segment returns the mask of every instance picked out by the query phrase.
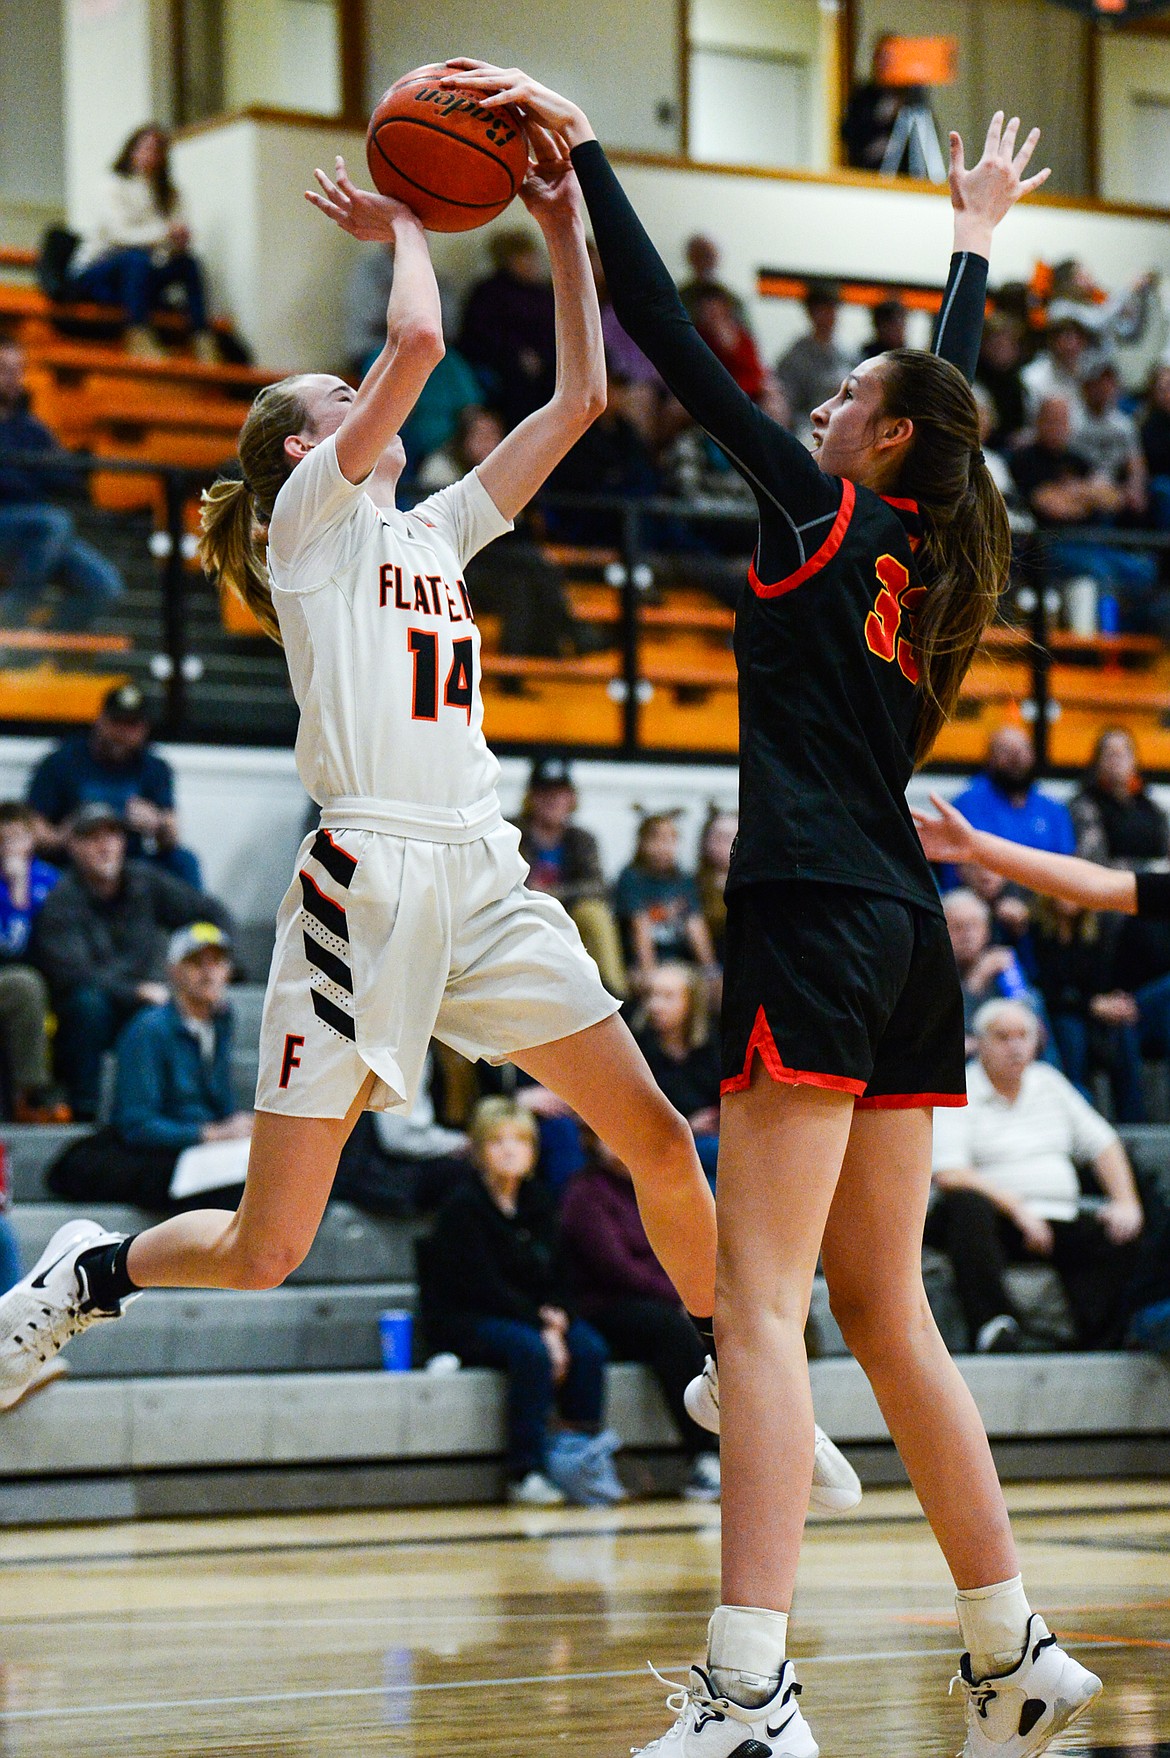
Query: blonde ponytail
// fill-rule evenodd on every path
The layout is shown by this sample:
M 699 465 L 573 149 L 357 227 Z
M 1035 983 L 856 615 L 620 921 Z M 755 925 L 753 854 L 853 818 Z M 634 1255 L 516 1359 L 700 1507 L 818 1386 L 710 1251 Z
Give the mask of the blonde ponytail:
M 203 570 L 237 594 L 272 641 L 283 644 L 270 589 L 266 560 L 266 532 L 276 498 L 292 467 L 283 444 L 288 436 L 302 433 L 312 424 L 301 390 L 302 376 L 296 375 L 264 388 L 255 399 L 241 429 L 238 450 L 243 477 L 221 477 L 201 496 L 201 534 L 199 553 Z

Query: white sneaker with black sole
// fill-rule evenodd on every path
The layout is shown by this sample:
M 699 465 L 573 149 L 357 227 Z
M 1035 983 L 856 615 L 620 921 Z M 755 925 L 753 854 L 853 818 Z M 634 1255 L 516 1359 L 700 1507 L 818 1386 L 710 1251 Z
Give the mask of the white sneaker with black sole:
M 1027 1643 L 1019 1663 L 1007 1673 L 974 1682 L 969 1655 L 965 1654 L 951 1688 L 960 1684 L 965 1698 L 967 1734 L 960 1758 L 1034 1758 L 1089 1708 L 1103 1688 L 1101 1680 L 1061 1649 L 1037 1613 L 1029 1619 Z
M 83 1274 L 76 1263 L 82 1253 L 99 1246 L 118 1243 L 125 1236 L 109 1232 L 93 1221 L 73 1221 L 58 1229 L 30 1273 L 0 1298 L 0 1411 L 14 1407 L 44 1373 L 47 1364 L 67 1343 L 97 1322 L 118 1318 L 134 1295 L 123 1301 L 117 1310 L 98 1309 L 90 1301 Z
M 818 1424 L 815 1428 L 814 1470 L 809 1505 L 820 1512 L 845 1512 L 857 1507 L 862 1498 L 862 1487 L 856 1472 L 828 1435 Z M 702 1374 L 690 1381 L 684 1393 L 685 1406 L 694 1423 L 712 1433 L 720 1433 L 718 1367 L 712 1357 L 707 1356 Z
M 677 1686 L 652 1668 L 655 1678 L 672 1689 L 666 1704 L 678 1716 L 670 1731 L 640 1748 L 631 1748 L 631 1754 L 653 1754 L 655 1758 L 819 1758 L 819 1748 L 797 1702 L 802 1688 L 795 1681 L 792 1661 L 785 1661 L 774 1697 L 758 1708 L 746 1708 L 717 1695 L 704 1668 L 692 1667 L 687 1684 Z

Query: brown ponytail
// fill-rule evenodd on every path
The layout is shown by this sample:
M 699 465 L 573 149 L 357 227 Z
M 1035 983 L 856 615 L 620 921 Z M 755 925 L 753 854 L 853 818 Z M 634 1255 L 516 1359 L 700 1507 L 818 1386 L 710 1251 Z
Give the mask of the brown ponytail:
M 287 436 L 304 432 L 310 425 L 308 410 L 301 393 L 302 378 L 299 374 L 262 389 L 253 402 L 240 433 L 238 449 L 243 478 L 221 477 L 201 497 L 200 561 L 205 571 L 238 595 L 273 642 L 283 644 L 269 585 L 265 553 L 266 531 L 275 501 L 292 468 L 283 445 Z
M 955 366 L 933 354 L 902 348 L 883 356 L 883 414 L 911 419 L 915 432 L 892 492 L 917 501 L 925 530 L 917 561 L 928 593 L 917 619 L 915 646 L 921 677 L 914 755 L 917 765 L 925 761 L 941 728 L 952 714 L 965 676 L 987 626 L 993 620 L 1008 576 L 1012 542 L 1006 509 L 980 450 L 977 407 L 970 385 Z

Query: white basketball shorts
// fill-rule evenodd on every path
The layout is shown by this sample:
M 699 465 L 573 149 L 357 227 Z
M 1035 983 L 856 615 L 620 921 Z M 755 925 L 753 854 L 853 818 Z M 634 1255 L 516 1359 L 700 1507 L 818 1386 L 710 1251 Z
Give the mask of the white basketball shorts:
M 471 1060 L 506 1061 L 520 1052 L 583 1031 L 618 1011 L 568 914 L 554 898 L 528 890 L 517 829 L 497 818 L 487 832 L 461 844 L 333 826 L 308 835 L 299 852 L 296 875 L 281 905 L 261 1031 L 256 1109 L 295 1116 L 339 1119 L 347 1113 L 370 1070 L 376 1075 L 368 1109 L 407 1110 L 414 1099 L 432 1036 Z

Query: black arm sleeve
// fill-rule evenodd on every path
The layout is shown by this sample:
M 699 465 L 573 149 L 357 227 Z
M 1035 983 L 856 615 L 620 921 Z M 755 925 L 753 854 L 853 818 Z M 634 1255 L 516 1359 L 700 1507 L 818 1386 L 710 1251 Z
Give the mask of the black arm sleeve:
M 982 339 L 989 267 L 988 259 L 971 252 L 956 252 L 952 257 L 946 286 L 932 341 L 932 351 L 956 366 L 970 383 L 974 380 Z
M 1149 919 L 1170 919 L 1170 873 L 1160 872 L 1141 872 L 1136 875 L 1137 915 Z
M 825 475 L 802 444 L 763 413 L 745 394 L 707 346 L 686 313 L 670 275 L 597 142 L 589 141 L 572 150 L 572 159 L 588 209 L 615 314 L 625 330 L 651 360 L 674 395 L 717 444 L 753 490 L 763 513 L 770 508 L 788 528 L 791 556 L 769 558 L 769 566 L 801 565 L 807 548 L 801 528 L 836 514 L 842 494 L 839 480 Z M 815 548 L 825 533 L 823 528 L 811 534 L 808 547 Z

